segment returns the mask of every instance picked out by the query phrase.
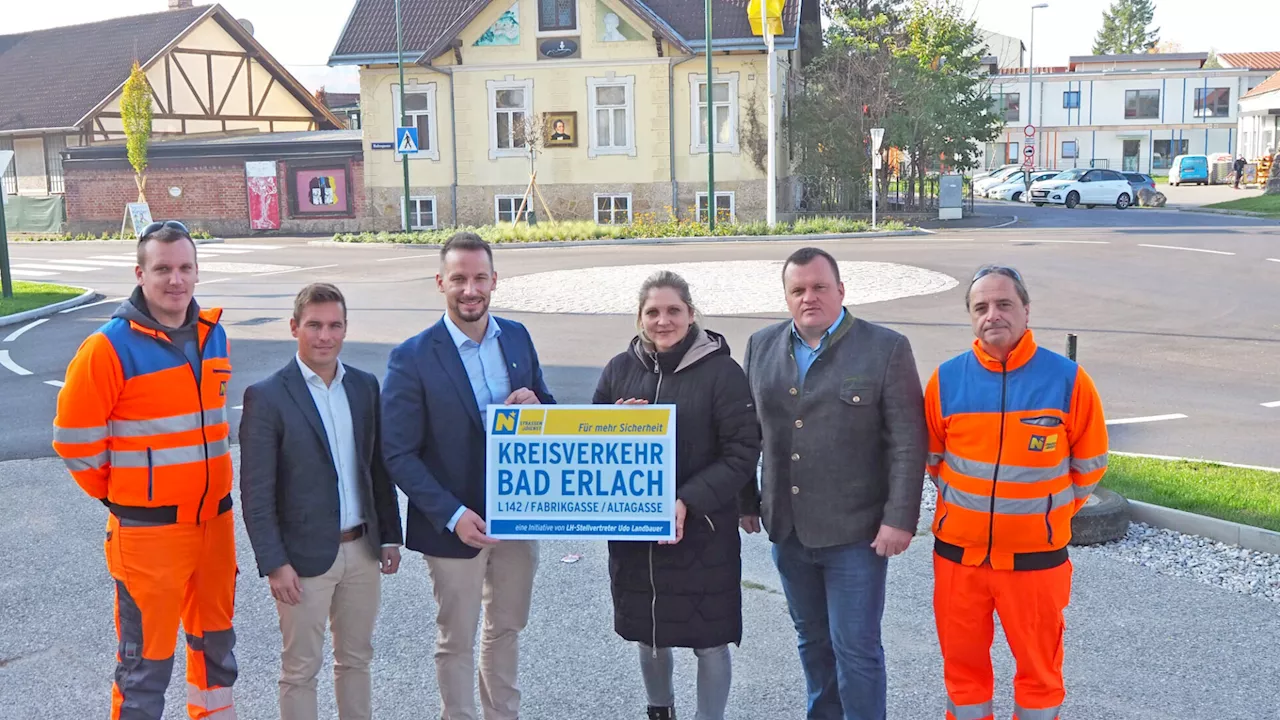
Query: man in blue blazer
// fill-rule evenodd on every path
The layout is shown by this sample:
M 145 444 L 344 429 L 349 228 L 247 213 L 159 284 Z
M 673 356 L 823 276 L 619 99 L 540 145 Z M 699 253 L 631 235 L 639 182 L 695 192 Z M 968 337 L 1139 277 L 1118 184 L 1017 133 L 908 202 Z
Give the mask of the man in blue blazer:
M 550 404 L 555 402 L 544 381 L 535 348 L 524 325 L 489 315 L 489 299 L 498 282 L 490 246 L 474 233 L 459 232 L 442 247 L 437 287 L 446 298 L 447 310 L 441 321 L 396 348 L 391 354 L 383 392 L 383 451 L 392 480 L 409 498 L 406 547 L 425 554 L 438 608 L 436 664 L 443 720 L 476 720 L 474 637 L 483 601 L 485 624 L 482 638 L 479 684 L 484 720 L 518 720 L 520 697 L 517 681 L 518 635 L 527 624 L 539 551 L 532 541 L 496 541 L 485 534 L 486 406 L 490 404 Z

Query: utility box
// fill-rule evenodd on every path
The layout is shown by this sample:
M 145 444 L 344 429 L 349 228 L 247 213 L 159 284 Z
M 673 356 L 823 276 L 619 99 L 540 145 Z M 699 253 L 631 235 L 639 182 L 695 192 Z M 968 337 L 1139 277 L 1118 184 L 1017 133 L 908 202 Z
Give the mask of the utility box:
M 958 174 L 945 174 L 939 177 L 939 220 L 954 220 L 963 218 L 963 177 Z

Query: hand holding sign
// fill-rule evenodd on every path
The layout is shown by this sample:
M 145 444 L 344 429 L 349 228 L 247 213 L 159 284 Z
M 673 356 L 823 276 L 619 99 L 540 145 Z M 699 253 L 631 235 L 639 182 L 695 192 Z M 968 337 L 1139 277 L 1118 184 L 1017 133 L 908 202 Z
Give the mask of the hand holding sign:
M 680 543 L 683 537 L 683 528 L 687 513 L 687 507 L 683 500 L 677 499 L 675 506 L 675 540 L 671 541 L 658 541 L 658 545 L 674 545 Z
M 620 399 L 614 404 L 621 405 L 646 405 L 650 402 L 644 399 L 630 398 L 628 399 Z
M 466 545 L 478 549 L 494 546 L 500 542 L 486 535 L 486 525 L 479 515 L 470 509 L 466 509 L 455 526 L 455 531 L 458 536 Z
M 534 392 L 526 388 L 522 387 L 513 391 L 506 400 L 505 405 L 528 405 L 539 404 L 540 401 Z

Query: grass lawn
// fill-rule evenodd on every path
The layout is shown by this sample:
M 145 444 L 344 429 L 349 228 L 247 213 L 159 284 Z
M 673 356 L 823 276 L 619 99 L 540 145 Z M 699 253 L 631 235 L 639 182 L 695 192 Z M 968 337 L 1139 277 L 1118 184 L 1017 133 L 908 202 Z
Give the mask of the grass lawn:
M 1272 217 L 1280 218 L 1280 195 L 1272 194 L 1245 198 L 1212 204 L 1205 207 L 1217 209 L 1240 210 L 1244 211 L 1262 213 Z
M 84 292 L 80 289 L 52 284 L 15 281 L 13 284 L 14 298 L 0 298 L 0 316 L 5 316 L 41 307 L 77 297 Z
M 1113 455 L 1109 459 L 1109 467 L 1101 484 L 1130 499 L 1272 530 L 1280 531 L 1280 473 L 1231 467 L 1204 462 L 1174 461 Z

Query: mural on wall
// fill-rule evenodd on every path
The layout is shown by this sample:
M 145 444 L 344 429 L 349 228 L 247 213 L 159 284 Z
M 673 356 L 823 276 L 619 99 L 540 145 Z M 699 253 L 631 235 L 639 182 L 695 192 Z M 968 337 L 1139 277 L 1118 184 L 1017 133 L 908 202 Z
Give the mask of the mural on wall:
M 295 216 L 348 215 L 352 213 L 351 201 L 348 190 L 350 185 L 349 168 L 340 165 L 332 166 L 292 168 L 289 175 L 291 209 Z
M 596 15 L 599 32 L 598 36 L 602 42 L 622 42 L 644 40 L 643 36 L 622 20 L 619 14 L 602 3 L 597 1 L 597 10 Z
M 519 15 L 518 0 L 507 9 L 492 26 L 486 30 L 473 45 L 477 47 L 510 46 L 520 45 Z
M 280 216 L 277 165 L 275 161 L 245 162 L 250 218 L 250 229 L 255 230 L 280 230 Z

